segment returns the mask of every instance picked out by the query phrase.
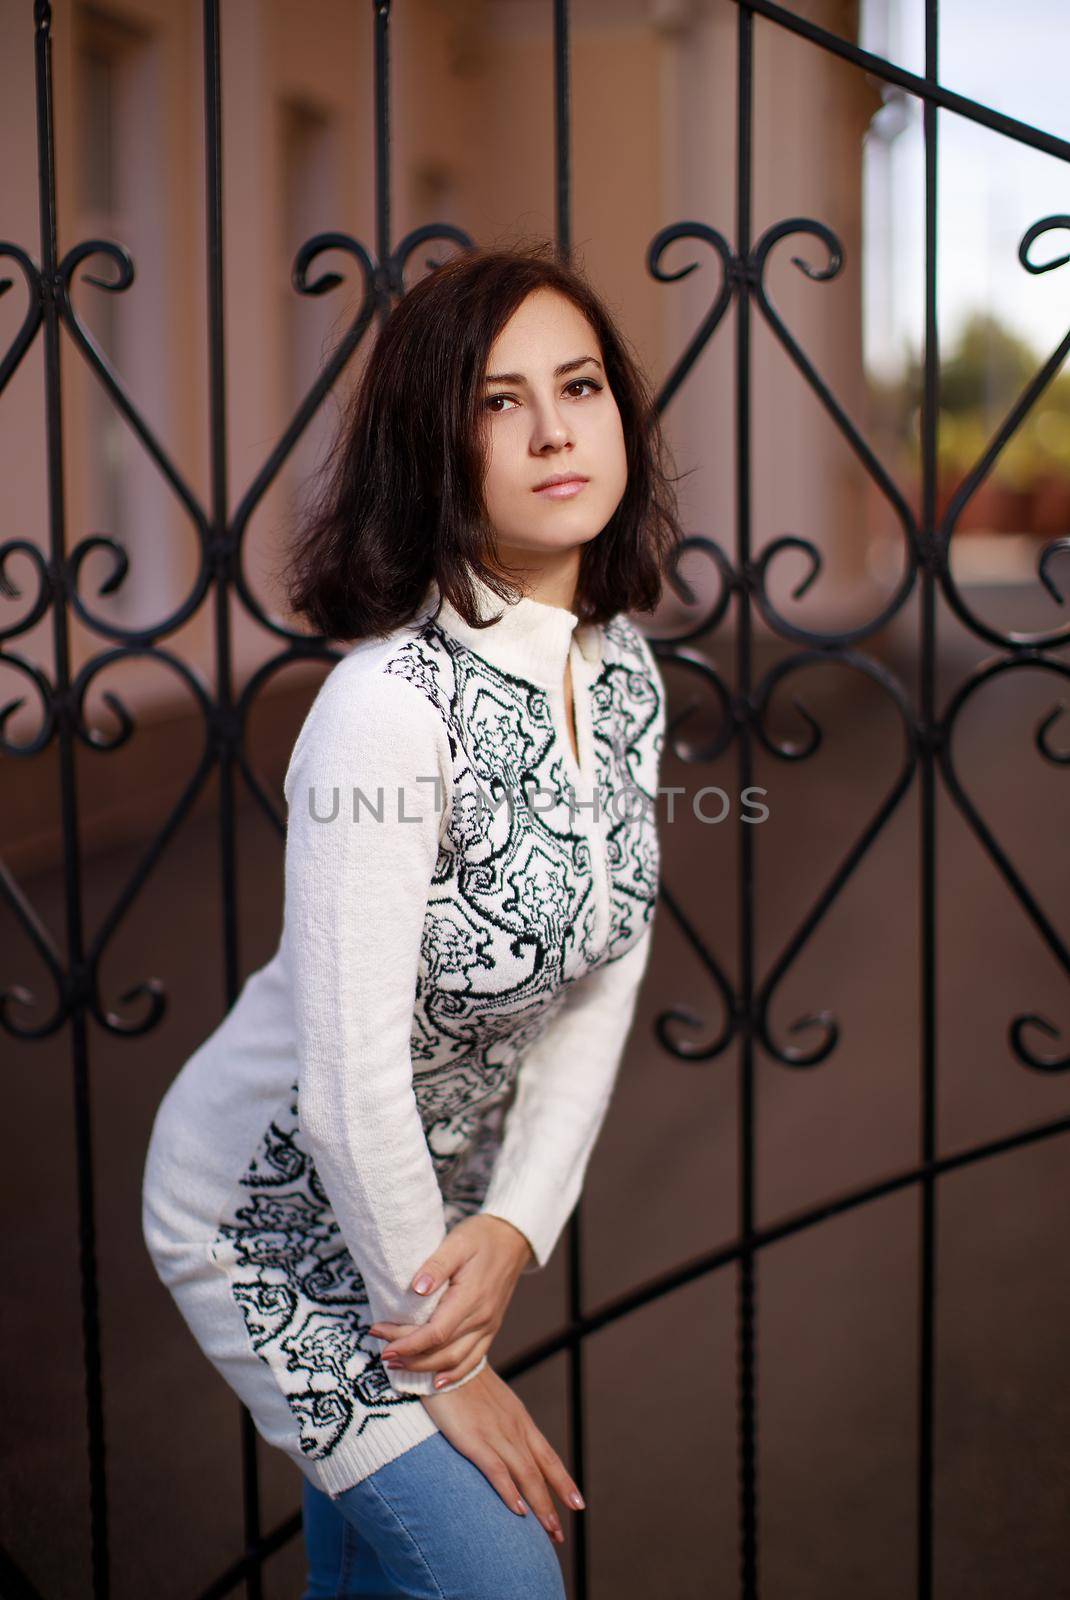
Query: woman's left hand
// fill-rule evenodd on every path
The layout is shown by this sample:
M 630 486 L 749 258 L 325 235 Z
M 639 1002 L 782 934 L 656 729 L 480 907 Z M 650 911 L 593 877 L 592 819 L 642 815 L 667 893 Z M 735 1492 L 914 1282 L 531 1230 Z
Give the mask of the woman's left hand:
M 533 1253 L 525 1235 L 504 1219 L 483 1213 L 462 1219 L 449 1230 L 440 1246 L 415 1275 L 412 1288 L 426 1295 L 448 1280 L 449 1285 L 431 1317 L 423 1324 L 374 1323 L 370 1334 L 390 1341 L 382 1353 L 386 1365 L 413 1371 L 434 1371 L 443 1384 L 455 1382 L 474 1369 L 489 1348 L 500 1327 L 518 1279 Z M 387 1359 L 396 1353 L 398 1361 Z

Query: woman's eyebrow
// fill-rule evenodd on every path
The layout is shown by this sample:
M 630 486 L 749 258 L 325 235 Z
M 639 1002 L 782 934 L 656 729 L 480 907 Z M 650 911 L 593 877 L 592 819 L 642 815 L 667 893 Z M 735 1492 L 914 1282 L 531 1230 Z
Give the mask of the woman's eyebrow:
M 589 363 L 596 365 L 602 370 L 602 363 L 592 356 L 584 356 L 561 364 L 554 369 L 554 376 L 559 377 L 577 369 Z M 487 375 L 484 380 L 486 383 L 501 382 L 508 382 L 522 384 L 527 382 L 526 376 L 519 373 L 498 373 Z

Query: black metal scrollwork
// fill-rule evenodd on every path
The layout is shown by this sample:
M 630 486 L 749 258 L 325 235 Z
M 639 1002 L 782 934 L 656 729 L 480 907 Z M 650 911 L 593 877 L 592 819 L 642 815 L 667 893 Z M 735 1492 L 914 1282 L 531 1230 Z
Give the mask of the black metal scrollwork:
M 114 938 L 212 776 L 219 775 L 224 899 L 233 911 L 234 788 L 241 783 L 281 837 L 285 821 L 249 756 L 248 719 L 272 680 L 311 659 L 329 666 L 340 653 L 286 625 L 251 591 L 244 550 L 250 519 L 368 332 L 408 290 L 410 274 L 439 264 L 439 245 L 464 251 L 474 242 L 462 228 L 431 222 L 392 242 L 390 209 L 389 0 L 373 0 L 375 189 L 374 251 L 346 232 L 318 232 L 295 253 L 290 282 L 299 297 L 348 290 L 354 305 L 343 335 L 232 510 L 227 490 L 222 281 L 222 105 L 219 0 L 203 0 L 211 470 L 208 496 L 195 493 L 73 306 L 74 281 L 120 296 L 134 283 L 135 262 L 119 241 L 86 239 L 58 259 L 51 58 L 52 6 L 33 3 L 40 209 L 40 263 L 15 242 L 0 245 L 27 287 L 26 311 L 0 362 L 1 394 L 40 336 L 44 355 L 48 460 L 48 549 L 21 535 L 0 542 L 0 601 L 24 603 L 0 627 L 0 666 L 10 667 L 27 691 L 0 704 L 0 757 L 27 760 L 55 745 L 61 769 L 61 819 L 69 890 L 62 950 L 10 872 L 0 861 L 0 897 L 46 973 L 47 1001 L 17 982 L 0 991 L 0 1029 L 15 1040 L 41 1040 L 68 1024 L 75 1098 L 79 1232 L 94 1597 L 108 1594 L 110 1569 L 86 1018 L 113 1036 L 145 1036 L 161 1022 L 168 998 L 159 978 L 143 977 L 109 1000 L 101 968 Z M 668 289 L 711 263 L 718 278 L 705 311 L 655 398 L 659 416 L 679 397 L 732 306 L 737 314 L 736 392 L 741 441 L 749 440 L 749 320 L 756 310 L 887 504 L 902 531 L 903 573 L 885 602 L 846 631 L 826 632 L 787 616 L 771 595 L 771 581 L 793 557 L 805 563 L 791 598 L 817 594 L 824 561 L 816 542 L 789 530 L 751 551 L 746 448 L 736 455 L 741 500 L 734 556 L 708 532 L 689 534 L 678 549 L 666 583 L 690 614 L 673 636 L 650 639 L 671 693 L 665 747 L 692 769 L 735 755 L 745 780 L 755 751 L 787 764 L 814 760 L 825 733 L 796 684 L 815 667 L 861 675 L 893 710 L 903 743 L 897 771 L 766 973 L 755 975 L 746 949 L 738 981 L 729 975 L 678 886 L 662 882 L 662 902 L 700 967 L 718 1022 L 676 1003 L 655 1017 L 655 1037 L 679 1063 L 710 1063 L 735 1046 L 741 1063 L 740 1236 L 592 1311 L 583 1302 L 580 1213 L 570 1219 L 567 1317 L 562 1327 L 509 1363 L 507 1379 L 564 1351 L 573 1397 L 582 1395 L 584 1341 L 593 1333 L 699 1276 L 738 1266 L 740 1594 L 756 1600 L 758 1552 L 756 1326 L 759 1252 L 775 1239 L 909 1183 L 926 1194 L 922 1250 L 932 1260 L 936 1178 L 952 1164 L 1070 1129 L 1070 1116 L 953 1158 L 935 1152 L 934 1052 L 924 1052 L 923 1156 L 916 1167 L 764 1230 L 755 1224 L 753 1083 L 756 1045 L 779 1067 L 818 1068 L 841 1043 L 833 1000 L 787 1022 L 788 1044 L 771 1014 L 783 982 L 916 781 L 923 782 L 923 817 L 930 817 L 938 777 L 1050 954 L 1070 973 L 1068 947 L 970 795 L 952 754 L 964 710 L 1006 673 L 1033 670 L 1070 678 L 1070 665 L 1048 653 L 1070 642 L 1070 621 L 1032 633 L 1002 632 L 976 613 L 953 575 L 954 534 L 963 510 L 1070 352 L 1070 330 L 1028 383 L 933 527 L 919 517 L 773 303 L 766 279 L 775 248 L 793 240 L 792 264 L 813 285 L 832 285 L 845 267 L 844 244 L 823 221 L 792 215 L 750 240 L 755 15 L 904 91 L 1068 162 L 1070 144 L 942 87 L 935 72 L 938 4 L 926 7 L 927 73 L 916 76 L 770 0 L 738 0 L 737 245 L 705 221 L 680 221 L 658 231 L 645 254 L 648 275 Z M 189 590 L 167 615 L 131 628 L 104 617 L 82 592 L 93 563 L 104 563 L 97 597 L 119 592 L 131 573 L 128 553 L 108 531 L 91 531 L 68 547 L 63 489 L 60 346 L 66 336 L 163 478 L 195 532 L 197 564 Z M 193 772 L 94 930 L 86 928 L 79 877 L 76 747 L 110 755 L 135 738 L 138 720 L 105 675 L 131 661 L 151 662 L 174 676 L 205 735 Z M 933 705 L 936 662 L 932 632 L 922 637 L 919 704 L 880 660 L 860 650 L 902 611 L 917 585 L 929 617 L 941 593 L 955 617 L 1000 652 L 955 689 L 941 715 Z M 296 1515 L 263 1531 L 254 1429 L 242 1413 L 243 1551 L 208 1592 L 223 1595 L 241 1583 L 258 1600 L 265 1560 L 300 1528 Z M 552 0 L 557 243 L 571 248 L 569 4 Z M 1033 1009 L 1010 1017 L 1006 1037 L 1015 1060 L 1038 1074 L 1065 1073 L 1070 1052 L 1041 1053 L 1035 1036 L 1065 1040 L 1059 1023 Z M 919 1425 L 918 1599 L 930 1600 L 932 1580 L 932 1408 L 928 1398 Z M 164 644 L 211 598 L 216 607 L 218 657 L 213 684 Z M 242 686 L 235 685 L 229 648 L 232 600 L 279 646 Z M 1022 235 L 1018 259 L 1033 276 L 1067 265 L 1070 253 L 1036 261 L 1032 247 L 1047 234 L 1070 231 L 1070 215 L 1050 214 Z M 1050 539 L 1038 555 L 1037 579 L 1052 603 L 1066 605 L 1059 560 L 1070 552 L 1070 534 Z M 1043 761 L 1070 767 L 1070 745 L 1058 743 L 1061 701 L 1039 719 L 1033 739 Z M 792 649 L 754 684 L 752 626 L 755 616 Z M 52 676 L 11 645 L 48 616 L 55 623 Z M 735 609 L 735 674 L 720 671 L 703 646 Z M 69 624 L 74 617 L 107 645 L 72 673 Z M 227 916 L 223 939 L 228 1002 L 240 982 L 235 916 Z M 573 1546 L 577 1600 L 588 1593 L 586 1532 L 578 1521 Z M 932 1394 L 932 1292 L 922 1295 L 926 1398 Z M 32 697 L 34 730 L 19 742 L 10 736 L 11 719 Z M 584 1408 L 571 1407 L 571 1459 L 583 1462 Z M 783 690 L 799 721 L 789 734 L 772 728 Z M 936 415 L 927 398 L 922 421 L 927 463 L 934 458 Z M 936 322 L 927 325 L 927 393 L 935 394 Z M 355 282 L 321 264 L 332 250 L 350 259 Z M 739 848 L 748 869 L 756 845 L 743 828 Z M 20 1574 L 0 1551 L 0 1583 Z M 30 564 L 28 593 L 16 581 L 21 560 Z M 108 718 L 91 717 L 88 701 L 98 694 Z M 686 244 L 690 258 L 674 269 L 666 260 Z M 935 224 L 935 189 L 926 190 L 927 221 Z M 925 271 L 931 288 L 937 263 L 930 245 Z M 741 894 L 754 897 L 752 875 L 743 872 Z M 15 275 L 0 277 L 0 297 L 15 287 Z M 706 568 L 709 599 L 693 580 Z

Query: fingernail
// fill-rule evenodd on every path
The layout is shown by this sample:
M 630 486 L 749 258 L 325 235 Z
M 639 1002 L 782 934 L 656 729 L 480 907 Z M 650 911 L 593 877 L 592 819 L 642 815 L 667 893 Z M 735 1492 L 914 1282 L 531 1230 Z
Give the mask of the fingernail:
M 549 1516 L 546 1523 L 547 1527 L 555 1536 L 560 1537 L 562 1532 L 559 1520 L 554 1516 Z
M 448 1377 L 444 1376 L 440 1376 L 435 1378 L 433 1386 L 437 1389 L 444 1387 L 449 1381 Z
M 577 1491 L 573 1491 L 568 1495 L 569 1503 L 577 1509 L 585 1509 L 585 1503 L 581 1494 Z
M 433 1280 L 426 1274 L 422 1274 L 414 1281 L 414 1289 L 419 1293 L 423 1294 L 430 1290 Z
M 518 1512 L 525 1515 L 527 1514 L 525 1505 L 522 1499 L 518 1498 L 515 1503 L 515 1507 Z
M 383 1354 L 384 1359 L 398 1358 L 398 1352 L 394 1349 L 384 1349 Z

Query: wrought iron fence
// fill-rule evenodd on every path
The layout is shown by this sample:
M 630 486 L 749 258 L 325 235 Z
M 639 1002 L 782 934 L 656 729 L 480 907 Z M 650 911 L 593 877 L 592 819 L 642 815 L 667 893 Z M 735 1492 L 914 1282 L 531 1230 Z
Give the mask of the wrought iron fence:
M 697 266 L 662 267 L 668 246 L 683 239 L 714 253 L 722 279 L 710 309 L 659 391 L 659 411 L 676 396 L 732 304 L 736 305 L 734 383 L 737 416 L 735 557 L 703 535 L 684 544 L 712 562 L 720 589 L 696 627 L 654 645 L 670 678 L 695 676 L 718 706 L 722 725 L 700 759 L 735 751 L 740 791 L 751 782 L 757 745 L 778 759 L 804 760 L 820 745 L 821 727 L 799 702 L 810 733 L 801 747 L 778 742 L 765 723 L 772 694 L 788 677 L 820 659 L 869 676 L 887 696 L 901 721 L 904 756 L 892 786 L 768 974 L 755 971 L 754 832 L 738 827 L 740 964 L 736 983 L 698 939 L 667 882 L 661 896 L 724 1001 L 725 1026 L 704 1050 L 674 1038 L 663 1015 L 656 1030 L 664 1047 L 685 1059 L 709 1059 L 738 1042 L 740 1112 L 737 1238 L 592 1309 L 585 1302 L 580 1212 L 567 1224 L 567 1319 L 557 1331 L 501 1370 L 508 1380 L 563 1352 L 567 1358 L 571 1468 L 585 1481 L 582 1349 L 590 1335 L 689 1283 L 733 1265 L 737 1273 L 739 1581 L 744 1600 L 758 1597 L 756 1309 L 758 1260 L 768 1245 L 908 1186 L 920 1190 L 916 1578 L 920 1600 L 932 1595 L 933 1487 L 934 1242 L 940 1177 L 956 1169 L 1070 1130 L 1070 1114 L 948 1155 L 937 1151 L 935 805 L 941 781 L 1063 971 L 1070 972 L 1068 948 L 965 790 L 952 760 L 952 734 L 965 706 L 992 678 L 1029 667 L 1070 678 L 1070 663 L 1053 652 L 1070 642 L 1070 623 L 1035 635 L 1000 631 L 978 616 L 951 574 L 950 549 L 959 515 L 1070 351 L 1069 332 L 1020 396 L 941 516 L 937 514 L 937 110 L 944 109 L 1067 162 L 1070 144 L 939 84 L 937 0 L 925 3 L 925 73 L 913 74 L 771 0 L 723 0 L 738 10 L 735 243 L 704 221 L 683 221 L 662 229 L 649 245 L 646 268 L 659 283 L 679 281 Z M 1 739 L 6 758 L 29 759 L 56 743 L 65 881 L 65 952 L 54 942 L 7 871 L 0 872 L 0 892 L 55 985 L 52 1014 L 37 1027 L 19 1023 L 26 990 L 10 987 L 0 999 L 0 1021 L 11 1036 L 28 1041 L 67 1029 L 73 1082 L 91 1530 L 91 1588 L 96 1600 L 110 1593 L 110 1555 L 89 1083 L 88 1018 L 115 1035 L 142 1035 L 157 1026 L 165 1007 L 164 989 L 155 978 L 135 984 L 122 999 L 144 1010 L 136 1021 L 105 1004 L 99 979 L 100 959 L 154 863 L 218 767 L 225 989 L 229 1007 L 241 982 L 235 879 L 236 788 L 243 781 L 282 837 L 284 819 L 247 762 L 246 718 L 268 679 L 295 662 L 338 659 L 326 642 L 290 632 L 264 611 L 245 579 L 242 544 L 250 519 L 313 415 L 367 332 L 405 292 L 406 269 L 431 243 L 467 248 L 472 241 L 458 228 L 431 222 L 393 243 L 390 205 L 389 0 L 374 0 L 375 251 L 340 231 L 316 234 L 299 249 L 291 273 L 296 293 L 317 296 L 339 284 L 336 274 L 311 275 L 327 249 L 351 254 L 362 278 L 359 306 L 328 362 L 237 507 L 229 507 L 223 305 L 220 0 L 203 0 L 211 466 L 209 502 L 202 505 L 72 307 L 76 271 L 97 255 L 114 265 L 115 278 L 86 277 L 108 293 L 131 284 L 134 264 L 121 242 L 91 238 L 58 255 L 50 4 L 33 6 L 40 233 L 40 260 L 15 242 L 0 245 L 26 281 L 29 309 L 0 366 L 1 393 L 40 334 L 44 345 L 49 538 L 46 551 L 24 537 L 0 544 L 0 589 L 9 602 L 21 594 L 4 569 L 17 551 L 32 562 L 38 589 L 21 617 L 0 629 L 0 661 L 24 677 L 41 709 L 40 729 L 28 743 Z M 776 311 L 764 282 L 768 256 L 779 240 L 807 236 L 825 249 L 824 265 L 791 259 L 814 282 L 835 279 L 844 260 L 841 242 L 821 220 L 792 216 L 752 238 L 752 113 L 756 14 L 921 101 L 925 144 L 925 342 L 921 429 L 922 501 L 918 517 Z M 912 786 L 920 786 L 921 1132 L 916 1163 L 765 1228 L 755 1222 L 755 1046 L 788 1067 L 813 1067 L 835 1048 L 839 1029 L 830 1013 L 803 1019 L 822 1035 L 813 1049 L 784 1047 L 769 1029 L 771 996 Z M 895 513 L 902 530 L 907 565 L 897 591 L 880 611 L 846 633 L 808 631 L 779 612 L 766 586 L 770 566 L 788 546 L 805 553 L 811 567 L 796 596 L 815 579 L 821 560 L 812 542 L 791 535 L 753 553 L 749 492 L 751 465 L 751 330 L 755 313 L 762 316 Z M 106 535 L 68 541 L 64 499 L 60 354 L 63 329 L 164 476 L 198 532 L 200 565 L 190 593 L 170 615 L 143 628 L 124 628 L 95 613 L 79 591 L 79 572 L 90 550 L 105 549 L 114 564 L 106 588 L 120 585 L 128 567 L 123 549 Z M 84 912 L 75 746 L 114 751 L 129 739 L 134 721 L 118 696 L 105 693 L 118 725 L 110 736 L 87 725 L 85 697 L 96 676 L 116 658 L 148 657 L 175 673 L 203 714 L 207 740 L 200 764 L 138 867 L 95 932 Z M 300 1531 L 300 1513 L 269 1530 L 262 1527 L 255 1430 L 241 1409 L 245 1549 L 199 1598 L 213 1600 L 238 1588 L 259 1600 L 264 1562 Z M 569 5 L 552 0 L 556 240 L 563 254 L 571 250 Z M 996 652 L 961 683 L 941 710 L 936 704 L 936 616 L 940 600 Z M 917 695 L 860 646 L 903 608 L 917 585 L 921 600 Z M 217 692 L 213 698 L 164 640 L 206 603 L 214 607 Z M 236 681 L 230 641 L 235 602 L 279 640 L 279 651 L 242 686 Z M 1029 1034 L 1059 1035 L 1047 1017 L 1023 1012 L 1009 1023 L 1009 1045 L 1024 1069 L 1065 1073 L 1070 1056 L 1039 1054 Z M 736 614 L 734 688 L 689 644 L 714 630 L 732 607 Z M 800 646 L 756 681 L 754 612 L 781 638 Z M 52 624 L 52 679 L 10 645 L 46 616 Z M 1038 219 L 1019 242 L 1020 263 L 1031 274 L 1053 269 L 1069 258 L 1034 261 L 1031 247 L 1044 233 L 1070 227 L 1070 215 Z M 71 667 L 71 616 L 109 644 L 75 674 Z M 1056 604 L 1065 604 L 1053 575 L 1056 554 L 1070 550 L 1070 537 L 1058 537 L 1042 548 L 1037 574 Z M 38 1593 L 10 1556 L 0 1551 L 0 1584 L 11 1597 Z M 582 1517 L 571 1543 L 576 1596 L 588 1593 L 588 1554 Z M 1051 764 L 1070 763 L 1050 738 L 1058 707 L 1035 730 L 1036 749 Z M 695 598 L 678 571 L 669 578 L 681 599 Z M 19 702 L 0 708 L 0 732 Z

